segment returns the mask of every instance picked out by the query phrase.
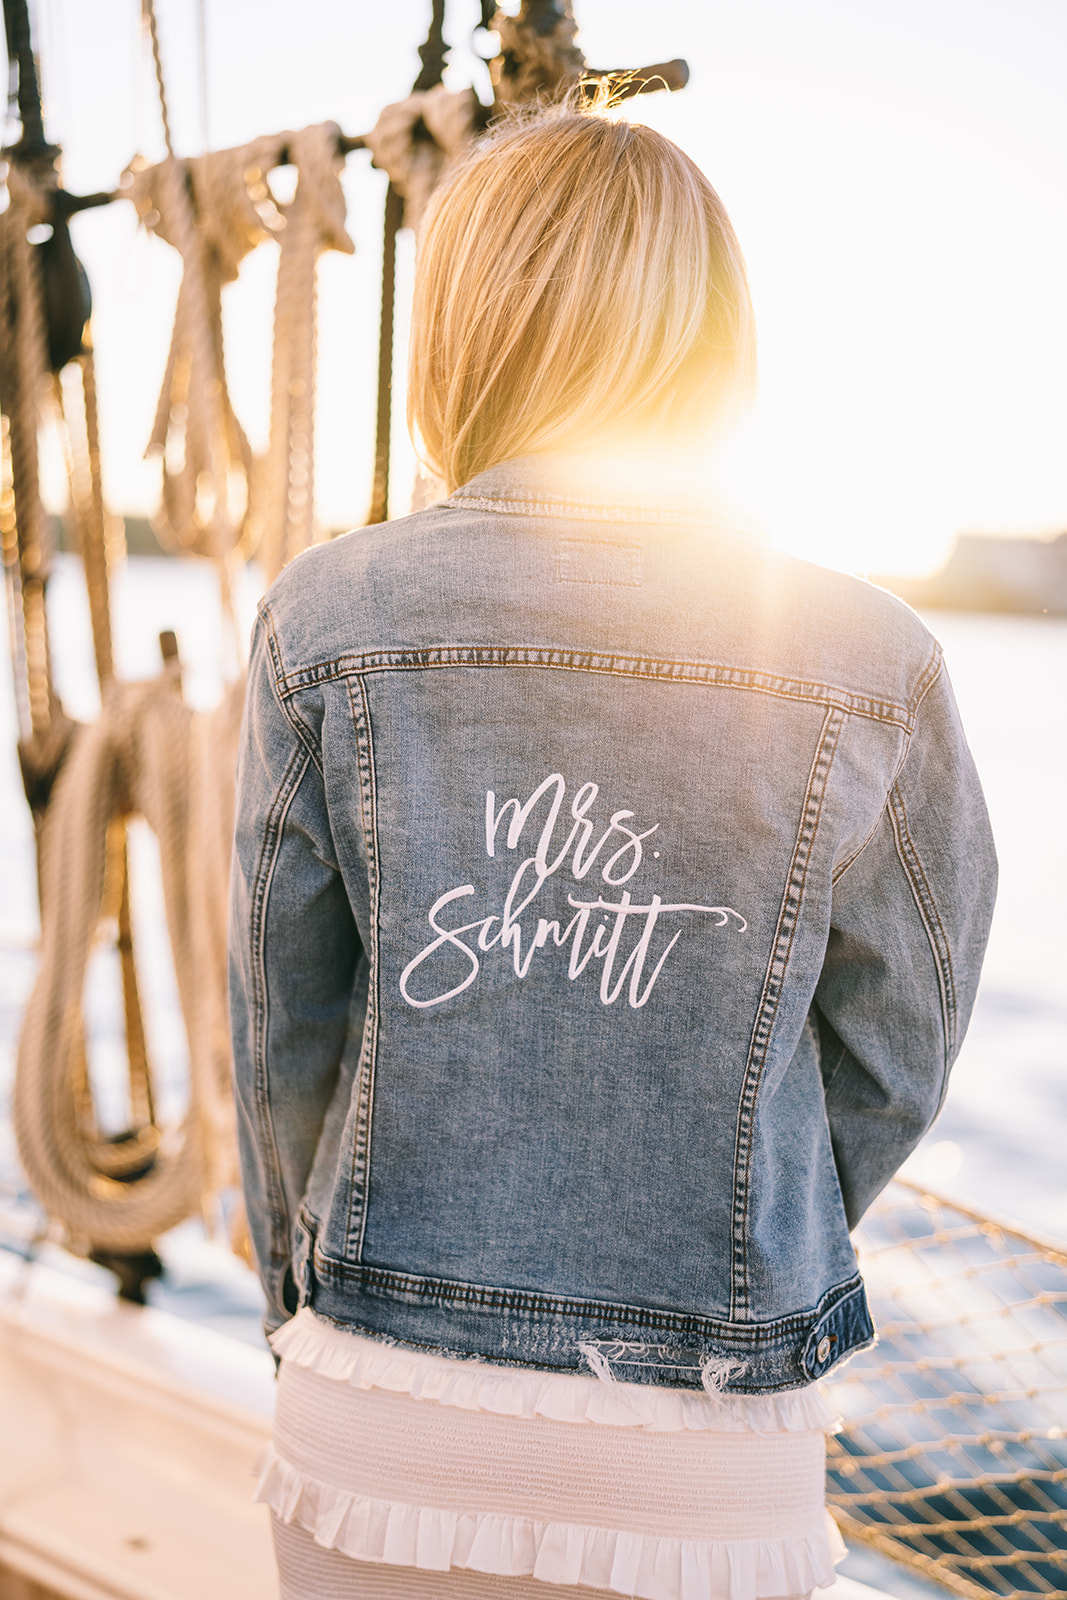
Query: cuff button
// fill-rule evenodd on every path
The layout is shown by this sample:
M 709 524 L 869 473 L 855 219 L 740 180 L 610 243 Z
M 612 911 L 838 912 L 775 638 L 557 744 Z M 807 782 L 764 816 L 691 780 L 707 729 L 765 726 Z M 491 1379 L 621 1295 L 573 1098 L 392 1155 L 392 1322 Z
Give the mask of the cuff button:
M 820 1341 L 816 1350 L 816 1359 L 820 1364 L 824 1363 L 829 1359 L 831 1351 L 831 1341 L 828 1336 L 824 1336 Z

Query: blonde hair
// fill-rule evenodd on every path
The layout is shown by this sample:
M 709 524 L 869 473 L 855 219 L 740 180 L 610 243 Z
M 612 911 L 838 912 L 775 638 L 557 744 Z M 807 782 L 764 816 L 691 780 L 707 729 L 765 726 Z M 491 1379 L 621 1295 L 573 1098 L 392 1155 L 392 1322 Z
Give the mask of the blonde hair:
M 421 234 L 415 285 L 407 417 L 420 454 L 450 490 L 500 461 L 553 449 L 573 450 L 642 428 L 659 437 L 713 423 L 751 393 L 755 382 L 755 331 L 743 257 L 723 204 L 695 163 L 667 138 L 646 126 L 564 106 L 508 126 L 481 142 L 435 196 Z

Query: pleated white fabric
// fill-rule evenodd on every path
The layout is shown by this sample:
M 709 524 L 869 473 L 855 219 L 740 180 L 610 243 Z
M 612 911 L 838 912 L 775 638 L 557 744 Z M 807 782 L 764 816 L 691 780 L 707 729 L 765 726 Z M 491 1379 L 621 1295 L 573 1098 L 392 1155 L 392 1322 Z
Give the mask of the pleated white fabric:
M 466 1410 L 653 1429 L 659 1431 L 699 1430 L 760 1432 L 832 1430 L 835 1418 L 818 1385 L 764 1397 L 738 1396 L 703 1390 L 664 1389 L 646 1385 L 604 1381 L 599 1377 L 503 1367 L 480 1361 L 445 1359 L 399 1346 L 385 1345 L 338 1328 L 304 1308 L 272 1336 L 271 1345 L 279 1358 L 361 1389 L 384 1389 Z
M 504 1578 L 459 1569 L 446 1574 L 358 1562 L 316 1543 L 312 1535 L 295 1524 L 286 1524 L 276 1517 L 273 1521 L 282 1600 L 619 1600 L 612 1590 L 564 1587 L 530 1578 Z M 808 1600 L 804 1595 L 768 1597 L 772 1600 Z
M 555 1594 L 640 1596 L 644 1600 L 755 1600 L 802 1595 L 833 1581 L 833 1562 L 843 1548 L 823 1509 L 824 1437 L 831 1415 L 817 1391 L 753 1402 L 454 1361 L 383 1345 L 333 1328 L 304 1310 L 273 1341 L 282 1358 L 273 1446 L 268 1451 L 258 1493 L 274 1513 L 283 1600 L 349 1596 L 426 1596 L 550 1600 Z

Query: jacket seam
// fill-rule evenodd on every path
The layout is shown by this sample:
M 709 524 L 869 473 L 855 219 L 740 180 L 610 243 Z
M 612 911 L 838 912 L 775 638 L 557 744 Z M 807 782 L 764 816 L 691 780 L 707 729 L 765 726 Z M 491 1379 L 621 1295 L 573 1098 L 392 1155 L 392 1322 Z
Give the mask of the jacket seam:
M 350 1188 L 346 1237 L 355 1241 L 356 1260 L 362 1259 L 369 1195 L 375 1078 L 380 1010 L 380 891 L 380 868 L 377 832 L 377 801 L 372 728 L 365 683 L 361 676 L 349 682 L 350 710 L 356 735 L 358 757 L 360 819 L 367 853 L 371 943 L 366 1015 L 358 1071 L 356 1118 L 350 1172 Z
M 257 611 L 264 624 L 271 661 L 273 684 L 275 698 L 293 733 L 304 747 L 320 774 L 324 776 L 322 761 L 313 732 L 303 721 L 295 705 L 295 695 L 286 691 L 284 687 L 286 676 L 272 614 L 265 603 L 261 603 Z
M 733 1183 L 733 1260 L 731 1276 L 731 1316 L 748 1315 L 749 1301 L 748 1223 L 753 1125 L 758 1095 L 801 911 L 808 874 L 837 743 L 846 717 L 836 706 L 826 711 L 809 772 L 801 815 L 763 987 L 753 1027 L 738 1107 Z
M 636 502 L 590 503 L 541 497 L 536 499 L 455 494 L 442 503 L 450 508 L 480 510 L 512 515 L 558 517 L 583 522 L 637 523 L 642 525 L 679 526 L 736 531 L 729 525 L 696 510 L 687 510 L 681 507 L 666 507 Z
M 909 882 L 914 900 L 925 929 L 937 971 L 941 1003 L 945 1055 L 942 1093 L 954 1052 L 956 1007 L 954 979 L 949 942 L 933 893 L 908 827 L 905 802 L 898 786 L 894 785 L 890 795 L 890 812 L 897 854 Z
M 943 654 L 940 644 L 934 639 L 932 652 L 925 668 L 918 680 L 914 691 L 908 703 L 908 708 L 914 720 L 919 707 L 929 690 L 939 677 L 943 666 Z
M 920 679 L 909 705 L 912 718 L 911 726 L 906 730 L 899 759 L 887 792 L 886 807 L 889 803 L 889 796 L 897 783 L 908 758 L 917 723 L 918 711 L 928 692 L 940 678 L 943 670 L 943 657 L 940 647 L 935 640 L 935 652 L 926 670 Z
M 844 1042 L 839 1040 L 840 1046 L 836 1060 L 833 1064 L 832 1068 L 828 1068 L 829 1075 L 822 1077 L 824 1101 L 829 1096 L 833 1083 L 849 1055 L 848 1047 Z
M 890 807 L 890 797 L 906 762 L 914 733 L 914 725 L 905 733 L 901 751 L 883 807 L 870 831 L 856 852 L 841 865 L 832 875 L 832 887 L 836 888 L 846 874 L 855 865 L 874 839 Z M 943 653 L 935 640 L 934 654 L 920 678 L 917 688 L 909 704 L 913 718 L 917 716 L 918 710 L 924 698 L 941 674 L 943 667 Z
M 271 1113 L 267 1048 L 269 1012 L 265 962 L 265 921 L 267 904 L 279 855 L 284 822 L 309 765 L 309 756 L 302 745 L 292 752 L 267 819 L 253 883 L 250 934 L 253 982 L 253 1018 L 254 1101 L 264 1163 L 272 1236 L 272 1259 L 277 1266 L 288 1263 L 291 1254 L 290 1221 Z
M 503 668 L 525 667 L 717 686 L 838 707 L 841 711 L 912 731 L 914 715 L 908 706 L 858 695 L 832 686 L 716 664 L 618 656 L 535 647 L 439 646 L 417 651 L 382 651 L 337 658 L 286 674 L 276 685 L 280 696 L 289 697 L 315 684 L 377 672 L 439 670 L 460 667 Z
M 879 829 L 888 805 L 888 796 L 882 808 L 868 833 L 856 851 L 848 858 L 833 872 L 831 880 L 831 887 L 836 888 L 846 874 L 855 864 L 863 854 L 876 835 Z
M 352 1263 L 327 1256 L 315 1245 L 312 1266 L 320 1281 L 341 1285 L 356 1282 L 362 1288 L 439 1303 L 472 1305 L 480 1309 L 523 1312 L 528 1314 L 595 1318 L 605 1322 L 659 1328 L 669 1332 L 701 1334 L 757 1345 L 804 1334 L 846 1299 L 864 1287 L 859 1273 L 827 1290 L 815 1307 L 766 1321 L 738 1323 L 726 1319 L 615 1302 L 548 1294 L 533 1290 L 481 1284 L 422 1275 L 364 1263 Z

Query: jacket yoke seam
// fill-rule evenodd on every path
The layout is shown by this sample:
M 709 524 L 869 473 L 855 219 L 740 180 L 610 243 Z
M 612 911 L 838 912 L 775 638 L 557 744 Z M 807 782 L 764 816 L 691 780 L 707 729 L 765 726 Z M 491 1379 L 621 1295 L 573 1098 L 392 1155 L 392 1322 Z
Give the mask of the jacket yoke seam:
M 731 1317 L 747 1314 L 749 1301 L 748 1220 L 753 1125 L 757 1099 L 793 945 L 824 800 L 837 743 L 845 718 L 840 709 L 832 706 L 826 712 L 810 768 L 793 854 L 758 1009 L 755 1017 L 739 1102 L 735 1146 L 733 1220 L 733 1269 L 731 1275 Z
M 253 1040 L 255 1114 L 260 1131 L 272 1234 L 272 1255 L 275 1265 L 287 1264 L 291 1255 L 290 1224 L 271 1112 L 267 1055 L 269 1012 L 265 960 L 265 920 L 270 891 L 279 856 L 285 820 L 308 767 L 309 757 L 302 745 L 292 752 L 267 818 L 253 884 L 250 938 L 252 962 L 254 1035 Z
M 954 979 L 949 941 L 928 879 L 909 831 L 904 800 L 898 786 L 894 785 L 890 795 L 889 806 L 897 853 L 909 882 L 914 900 L 925 929 L 937 972 L 941 1003 L 945 1053 L 944 1073 L 946 1077 L 954 1053 L 956 1008 Z
M 943 655 L 940 645 L 935 641 L 932 655 L 919 679 L 915 690 L 908 704 L 913 721 L 912 727 L 906 731 L 900 754 L 883 808 L 868 834 L 858 849 L 833 872 L 831 886 L 836 887 L 844 876 L 856 863 L 875 837 L 890 807 L 890 797 L 908 756 L 914 731 L 914 720 L 926 695 L 940 676 L 943 668 Z
M 917 682 L 911 698 L 908 703 L 908 708 L 914 718 L 922 701 L 941 673 L 943 665 L 943 654 L 940 644 L 934 639 L 931 656 Z
M 906 763 L 917 723 L 918 711 L 927 694 L 940 677 L 943 669 L 943 657 L 940 647 L 935 641 L 934 655 L 920 679 L 909 705 L 911 713 L 911 725 L 906 731 L 899 760 L 893 774 L 886 798 L 886 807 L 888 807 L 890 796 Z
M 314 684 L 378 672 L 447 669 L 459 667 L 502 668 L 525 667 L 718 686 L 837 707 L 844 713 L 900 727 L 910 734 L 915 716 L 909 705 L 861 695 L 830 685 L 712 663 L 633 657 L 538 647 L 468 646 L 437 646 L 416 650 L 386 650 L 341 656 L 290 672 L 277 682 L 278 694 L 289 697 Z
M 350 1195 L 346 1233 L 350 1243 L 354 1241 L 356 1260 L 362 1260 L 369 1192 L 374 1091 L 380 1012 L 380 868 L 377 834 L 377 795 L 371 720 L 364 679 L 359 676 L 349 681 L 349 704 L 357 739 L 360 819 L 367 853 L 371 943 L 367 1006 L 358 1071 L 356 1099 L 356 1121 L 350 1173 Z
M 324 776 L 321 755 L 313 732 L 302 719 L 296 705 L 296 696 L 285 691 L 283 687 L 286 676 L 272 613 L 266 605 L 261 603 L 258 613 L 264 624 L 270 656 L 275 697 L 294 734 L 303 746 L 320 774 Z

